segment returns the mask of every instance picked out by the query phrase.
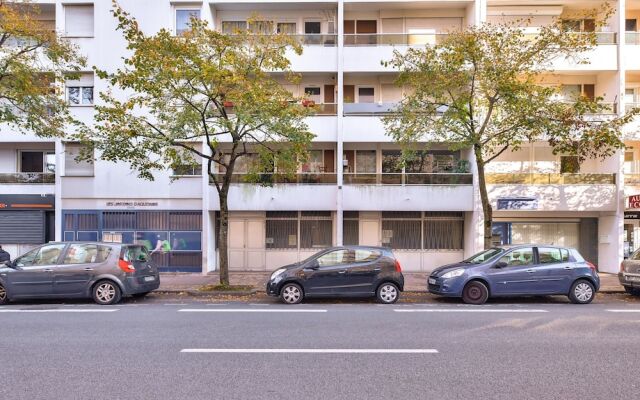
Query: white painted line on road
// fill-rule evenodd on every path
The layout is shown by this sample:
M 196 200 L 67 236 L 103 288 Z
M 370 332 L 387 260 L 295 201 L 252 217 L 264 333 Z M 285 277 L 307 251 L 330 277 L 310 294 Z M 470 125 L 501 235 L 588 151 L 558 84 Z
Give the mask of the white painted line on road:
M 242 313 L 325 313 L 328 311 L 325 309 L 181 309 L 177 312 L 197 312 L 195 313 L 204 312 L 235 313 L 233 312 Z
M 262 354 L 269 353 L 298 353 L 321 354 L 434 354 L 439 352 L 435 349 L 298 349 L 294 348 L 286 349 L 242 349 L 212 348 L 202 348 L 200 349 L 182 349 L 180 353 L 258 353 Z
M 106 313 L 119 311 L 119 309 L 40 309 L 42 310 L 34 309 L 0 309 L 0 313 Z
M 535 309 L 394 309 L 395 312 L 406 313 L 420 312 L 443 313 L 460 313 L 458 312 L 467 313 L 547 313 L 547 310 Z
M 606 311 L 614 313 L 640 313 L 640 309 L 610 309 L 606 310 Z

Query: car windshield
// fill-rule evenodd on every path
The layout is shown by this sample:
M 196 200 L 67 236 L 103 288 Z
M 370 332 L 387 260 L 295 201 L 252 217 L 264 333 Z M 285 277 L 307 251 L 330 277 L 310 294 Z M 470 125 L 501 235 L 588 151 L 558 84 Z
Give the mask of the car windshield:
M 505 252 L 505 249 L 501 248 L 491 248 L 478 253 L 471 257 L 463 261 L 465 263 L 480 264 L 501 254 Z
M 148 261 L 148 252 L 145 246 L 128 246 L 125 250 L 124 255 L 125 261 Z

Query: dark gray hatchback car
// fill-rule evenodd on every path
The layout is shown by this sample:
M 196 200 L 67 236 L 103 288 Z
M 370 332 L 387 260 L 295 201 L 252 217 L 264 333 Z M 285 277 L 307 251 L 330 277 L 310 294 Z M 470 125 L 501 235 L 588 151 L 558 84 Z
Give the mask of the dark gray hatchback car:
M 115 304 L 124 296 L 143 296 L 158 288 L 160 284 L 158 269 L 152 262 L 145 246 L 114 243 L 84 242 L 72 242 L 58 243 L 52 242 L 36 248 L 0 267 L 0 304 L 5 304 L 13 300 L 43 298 L 92 298 L 97 303 L 103 305 Z
M 624 287 L 626 292 L 640 297 L 640 250 L 636 250 L 628 259 L 623 260 L 620 267 L 620 271 L 618 275 L 620 284 Z
M 280 268 L 272 273 L 266 287 L 267 294 L 280 297 L 283 302 L 289 304 L 298 304 L 306 297 L 376 297 L 380 303 L 390 304 L 397 301 L 404 285 L 404 278 L 402 274 L 400 264 L 390 249 L 379 247 L 351 246 L 342 246 L 327 249 L 319 252 L 303 261 Z

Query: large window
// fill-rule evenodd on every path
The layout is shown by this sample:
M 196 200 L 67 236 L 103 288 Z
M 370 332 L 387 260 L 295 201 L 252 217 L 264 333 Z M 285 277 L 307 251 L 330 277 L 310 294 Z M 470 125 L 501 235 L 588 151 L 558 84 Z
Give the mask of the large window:
M 464 217 L 462 213 L 452 212 L 426 212 L 425 215 L 423 237 L 424 235 L 424 250 L 459 250 L 463 249 L 464 224 Z
M 577 222 L 556 223 L 552 222 L 524 222 L 520 223 L 511 223 L 511 244 L 517 244 L 536 243 L 572 247 L 578 248 L 580 244 L 580 224 Z
M 346 245 L 359 245 L 359 211 L 343 211 L 343 243 Z
M 72 143 L 65 143 L 65 176 L 94 176 L 94 165 L 92 161 L 79 159 L 78 158 L 81 154 L 82 148 L 82 144 Z
M 180 36 L 191 29 L 191 18 L 200 19 L 200 9 L 177 9 L 175 13 L 176 20 L 175 21 L 176 31 L 176 35 Z
M 64 5 L 65 17 L 65 35 L 72 37 L 92 37 L 94 34 L 94 5 Z
M 355 163 L 356 173 L 376 173 L 376 150 L 357 150 L 355 154 Z
M 323 248 L 331 246 L 333 241 L 333 221 L 331 212 L 327 211 L 277 211 L 277 212 L 266 212 L 266 236 L 265 241 L 267 249 L 312 249 Z
M 382 212 L 382 244 L 394 249 L 417 250 L 459 250 L 463 249 L 464 225 L 464 218 L 463 213 L 451 212 Z
M 51 151 L 20 151 L 20 162 L 19 171 L 27 173 L 55 173 L 55 166 L 56 162 L 55 157 L 55 153 Z

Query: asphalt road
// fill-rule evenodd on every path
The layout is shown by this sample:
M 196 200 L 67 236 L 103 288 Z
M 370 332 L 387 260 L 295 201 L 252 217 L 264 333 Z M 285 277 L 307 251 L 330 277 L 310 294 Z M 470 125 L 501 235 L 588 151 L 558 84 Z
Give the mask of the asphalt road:
M 523 299 L 495 302 L 485 306 L 468 306 L 452 301 L 406 303 L 388 306 L 366 302 L 346 303 L 320 301 L 289 307 L 270 300 L 255 303 L 159 296 L 109 307 L 98 307 L 88 302 L 58 303 L 23 303 L 0 307 L 0 399 L 432 399 L 611 399 L 636 398 L 640 393 L 640 300 L 622 296 L 600 296 L 596 303 L 586 306 L 570 305 L 563 298 Z

